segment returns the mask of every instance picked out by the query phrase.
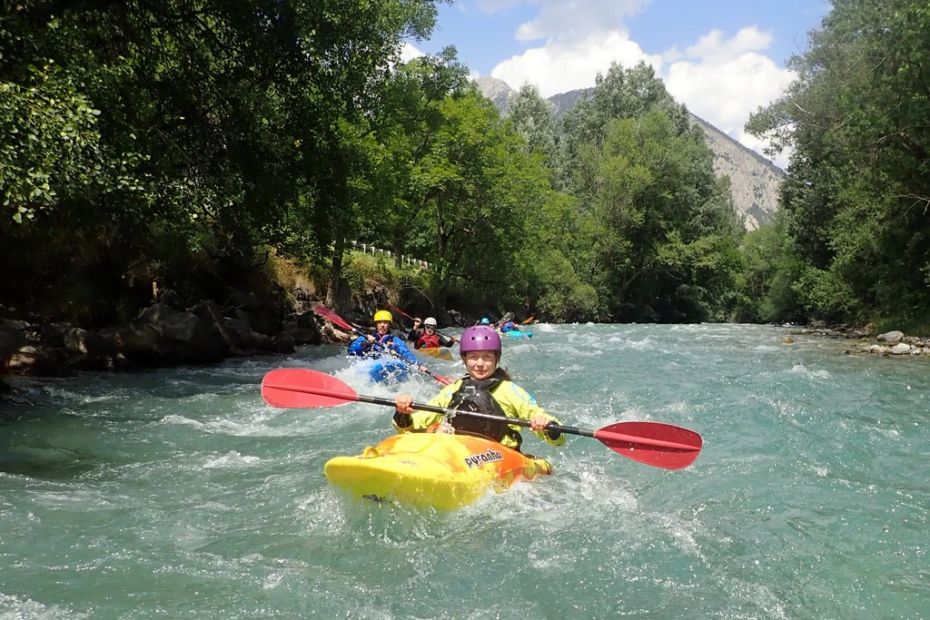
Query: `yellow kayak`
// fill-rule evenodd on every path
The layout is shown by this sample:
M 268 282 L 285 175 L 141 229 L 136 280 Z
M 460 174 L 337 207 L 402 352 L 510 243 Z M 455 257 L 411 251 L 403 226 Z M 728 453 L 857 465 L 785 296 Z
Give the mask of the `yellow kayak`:
M 386 499 L 414 507 L 453 510 L 473 503 L 490 489 L 501 492 L 519 480 L 528 480 L 551 473 L 551 466 L 545 459 L 530 457 L 487 438 L 469 434 L 419 433 L 405 433 L 392 436 L 373 447 L 367 447 L 361 455 L 335 457 L 326 463 L 324 471 L 330 483 L 347 490 L 355 497 L 381 500 Z
M 429 356 L 438 358 L 449 361 L 453 361 L 453 357 L 449 348 L 437 347 L 435 348 L 426 348 L 414 349 L 418 353 L 422 353 Z

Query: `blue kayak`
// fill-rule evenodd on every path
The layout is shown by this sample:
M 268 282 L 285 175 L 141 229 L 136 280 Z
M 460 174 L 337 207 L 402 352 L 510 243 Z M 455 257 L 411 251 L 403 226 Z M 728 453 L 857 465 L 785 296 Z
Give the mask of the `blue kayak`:
M 533 332 L 525 332 L 517 330 L 513 330 L 502 333 L 504 337 L 515 338 L 521 338 L 525 337 L 530 338 L 533 336 Z
M 365 359 L 359 361 L 356 365 L 357 370 L 360 374 L 364 374 L 370 381 L 380 383 L 397 382 L 404 381 L 409 378 L 410 372 L 410 366 L 406 363 L 397 359 Z

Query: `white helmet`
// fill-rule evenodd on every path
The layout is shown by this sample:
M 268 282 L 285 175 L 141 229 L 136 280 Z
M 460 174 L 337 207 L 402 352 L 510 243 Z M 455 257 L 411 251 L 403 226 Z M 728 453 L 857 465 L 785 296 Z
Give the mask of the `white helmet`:
M 436 319 L 432 317 L 427 317 L 424 322 L 424 326 L 429 326 L 436 327 L 437 323 Z

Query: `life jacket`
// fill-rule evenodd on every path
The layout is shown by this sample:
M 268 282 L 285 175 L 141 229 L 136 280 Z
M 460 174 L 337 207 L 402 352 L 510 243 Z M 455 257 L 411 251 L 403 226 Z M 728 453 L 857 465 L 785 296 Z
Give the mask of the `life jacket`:
M 378 352 L 383 351 L 387 344 L 392 343 L 394 339 L 393 335 L 391 333 L 387 333 L 381 336 L 376 332 L 372 332 L 371 335 L 375 337 L 376 341 L 375 343 L 369 342 L 366 338 L 362 344 L 363 350 L 366 352 Z
M 493 396 L 493 392 L 501 385 L 503 379 L 499 377 L 493 377 L 479 381 L 466 377 L 457 391 L 452 395 L 448 408 L 453 409 L 495 415 L 501 417 L 507 417 L 500 404 Z M 455 415 L 451 420 L 451 425 L 457 430 L 478 434 L 499 442 L 507 435 L 517 442 L 517 451 L 522 441 L 522 436 L 503 422 L 462 415 Z
M 440 340 L 438 335 L 434 332 L 432 335 L 424 333 L 415 344 L 415 348 L 419 349 L 422 348 L 437 348 L 441 346 Z

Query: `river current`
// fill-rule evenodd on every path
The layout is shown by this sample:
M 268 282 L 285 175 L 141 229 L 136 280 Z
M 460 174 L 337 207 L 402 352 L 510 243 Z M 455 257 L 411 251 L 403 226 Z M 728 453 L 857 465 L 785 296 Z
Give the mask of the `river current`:
M 11 379 L 15 391 L 0 402 L 0 620 L 189 618 L 196 619 L 311 618 L 392 619 L 771 619 L 930 619 L 930 359 L 842 355 L 849 342 L 793 335 L 783 328 L 740 325 L 535 325 L 533 338 L 504 341 L 504 362 L 515 379 L 566 425 L 595 429 L 618 421 L 649 420 L 684 426 L 703 435 L 704 448 L 693 466 L 676 472 L 634 462 L 591 438 L 572 436 L 565 447 L 547 446 L 528 433 L 523 447 L 554 462 L 555 475 L 486 497 L 454 513 L 416 511 L 344 497 L 326 483 L 322 466 L 332 456 L 357 453 L 391 433 L 391 408 L 357 403 L 330 409 L 273 409 L 260 399 L 261 377 L 273 368 L 307 367 L 334 374 L 363 394 L 390 398 L 401 389 L 426 402 L 440 387 L 423 374 L 395 387 L 370 383 L 352 369 L 338 347 L 307 347 L 288 357 L 236 359 L 215 367 L 174 369 L 134 374 L 87 374 L 65 379 Z M 426 358 L 436 374 L 461 374 L 461 363 Z

